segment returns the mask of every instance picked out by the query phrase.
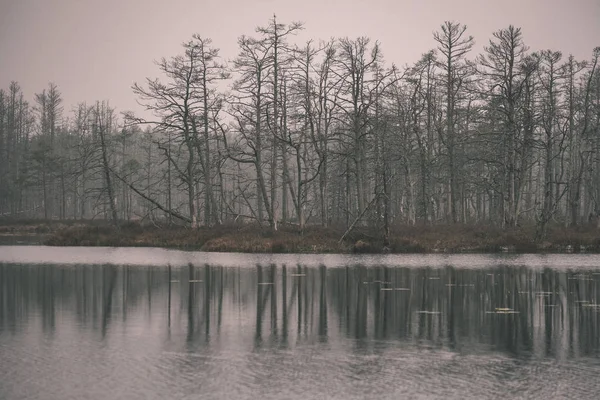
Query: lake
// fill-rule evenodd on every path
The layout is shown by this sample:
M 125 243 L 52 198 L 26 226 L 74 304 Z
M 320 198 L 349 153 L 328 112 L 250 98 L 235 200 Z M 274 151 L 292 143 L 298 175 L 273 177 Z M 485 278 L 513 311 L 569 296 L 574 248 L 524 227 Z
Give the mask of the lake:
M 304 399 L 313 398 L 424 399 L 543 398 L 597 399 L 600 387 L 600 257 L 596 255 L 276 255 L 220 254 L 145 248 L 58 248 L 38 246 L 0 246 L 0 399 Z

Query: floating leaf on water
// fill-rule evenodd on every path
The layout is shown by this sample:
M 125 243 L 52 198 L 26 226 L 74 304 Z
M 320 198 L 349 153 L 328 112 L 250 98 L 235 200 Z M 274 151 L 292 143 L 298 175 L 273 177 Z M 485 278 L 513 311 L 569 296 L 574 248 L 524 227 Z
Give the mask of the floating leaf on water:
M 589 276 L 581 276 L 577 277 L 573 277 L 567 278 L 570 280 L 587 281 L 594 281 L 595 279 Z
M 486 314 L 517 314 L 520 312 L 518 311 L 510 310 L 504 311 L 506 310 L 498 310 L 496 311 L 486 311 Z
M 596 308 L 600 308 L 600 304 L 590 303 L 586 304 L 581 305 L 584 307 Z

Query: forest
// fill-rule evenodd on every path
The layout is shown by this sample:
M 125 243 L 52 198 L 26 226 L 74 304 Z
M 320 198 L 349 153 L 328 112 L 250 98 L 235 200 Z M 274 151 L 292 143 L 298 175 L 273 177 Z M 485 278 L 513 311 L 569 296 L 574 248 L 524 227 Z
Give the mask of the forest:
M 108 100 L 70 105 L 63 104 L 59 85 L 52 83 L 27 100 L 17 82 L 6 82 L 0 92 L 0 218 L 59 220 L 105 220 L 117 227 L 125 221 L 142 221 L 163 226 L 169 224 L 192 228 L 251 223 L 276 231 L 285 225 L 302 232 L 310 226 L 340 227 L 347 232 L 355 227 L 371 227 L 387 237 L 394 226 L 439 226 L 483 224 L 499 230 L 531 225 L 536 240 L 543 240 L 551 224 L 569 227 L 600 224 L 600 47 L 590 50 L 590 58 L 582 61 L 558 50 L 530 50 L 520 28 L 512 26 L 495 31 L 479 55 L 473 52 L 475 41 L 464 24 L 446 20 L 432 34 L 435 45 L 411 65 L 398 66 L 386 59 L 379 43 L 366 37 L 295 42 L 303 23 L 281 23 L 274 16 L 251 34 L 239 36 L 237 58 L 224 60 L 212 40 L 196 34 L 183 43 L 179 53 L 155 61 L 157 78 L 143 78 L 132 86 L 132 94 L 145 109 L 144 116 L 113 108 Z

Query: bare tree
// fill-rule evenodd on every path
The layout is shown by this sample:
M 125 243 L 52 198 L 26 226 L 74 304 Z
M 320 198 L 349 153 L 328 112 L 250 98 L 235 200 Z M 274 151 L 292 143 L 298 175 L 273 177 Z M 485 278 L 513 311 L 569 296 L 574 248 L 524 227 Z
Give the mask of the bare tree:
M 205 157 L 210 150 L 207 138 L 209 127 L 207 122 L 210 105 L 209 93 L 211 89 L 208 86 L 216 76 L 212 74 L 213 69 L 220 70 L 220 66 L 212 63 L 218 51 L 209 47 L 210 42 L 195 35 L 192 40 L 184 43 L 184 55 L 176 56 L 168 60 L 164 58 L 157 62 L 158 67 L 168 79 L 168 83 L 163 83 L 158 80 L 147 79 L 147 89 L 136 83 L 133 87 L 134 93 L 141 98 L 148 110 L 154 113 L 157 119 L 151 120 L 129 117 L 131 121 L 141 124 L 150 124 L 159 132 L 174 132 L 187 150 L 187 162 L 181 168 L 174 159 L 169 160 L 178 173 L 179 179 L 185 182 L 188 198 L 189 218 L 194 229 L 198 226 L 196 202 L 197 198 L 198 168 L 198 158 L 200 162 L 200 170 L 205 173 L 205 186 L 211 186 L 209 166 Z M 204 127 L 205 149 L 200 145 L 199 136 L 201 127 L 199 121 Z M 214 202 L 211 189 L 206 192 L 209 204 Z M 210 204 L 208 208 L 210 214 Z
M 521 30 L 511 25 L 507 29 L 502 29 L 493 33 L 494 38 L 485 49 L 485 53 L 479 56 L 478 61 L 482 76 L 487 79 L 484 83 L 485 89 L 489 94 L 491 111 L 498 114 L 502 124 L 501 136 L 498 151 L 498 164 L 500 176 L 500 184 L 498 191 L 501 196 L 500 211 L 502 218 L 502 223 L 514 227 L 518 221 L 518 212 L 523 184 L 518 178 L 519 163 L 525 161 L 518 159 L 521 132 L 517 119 L 518 103 L 522 96 L 525 79 L 523 79 L 523 71 L 519 69 L 519 64 L 525 59 L 528 48 L 524 45 Z
M 471 73 L 471 66 L 465 61 L 465 57 L 475 44 L 473 36 L 464 36 L 467 26 L 454 22 L 446 21 L 441 27 L 441 32 L 434 32 L 434 38 L 438 45 L 438 50 L 443 56 L 438 65 L 446 72 L 442 78 L 446 88 L 446 131 L 443 137 L 447 150 L 450 187 L 451 218 L 453 223 L 458 222 L 459 218 L 458 206 L 459 196 L 458 184 L 459 168 L 456 157 L 457 151 L 456 147 L 457 143 L 456 122 L 455 115 L 457 111 L 457 103 L 460 97 L 459 91 L 464 90 L 466 81 Z
M 93 116 L 93 123 L 92 127 L 93 131 L 97 136 L 100 142 L 100 147 L 102 163 L 102 168 L 104 180 L 104 187 L 108 200 L 110 211 L 111 220 L 114 225 L 118 227 L 118 215 L 116 205 L 116 199 L 112 176 L 111 175 L 111 161 L 109 158 L 109 141 L 114 129 L 115 120 L 114 119 L 114 109 L 110 108 L 107 102 L 97 102 L 92 112 Z
M 347 156 L 352 165 L 352 172 L 346 170 L 348 180 L 352 174 L 355 178 L 357 215 L 361 213 L 366 208 L 369 189 L 367 174 L 367 145 L 369 117 L 369 112 L 374 103 L 376 82 L 374 74 L 375 67 L 383 61 L 379 43 L 375 43 L 370 49 L 370 40 L 364 36 L 353 40 L 346 38 L 339 40 L 335 72 L 341 86 L 341 90 L 335 100 L 341 111 L 343 116 L 340 122 L 344 124 L 347 149 Z M 350 193 L 345 193 L 348 197 L 348 212 L 350 212 Z

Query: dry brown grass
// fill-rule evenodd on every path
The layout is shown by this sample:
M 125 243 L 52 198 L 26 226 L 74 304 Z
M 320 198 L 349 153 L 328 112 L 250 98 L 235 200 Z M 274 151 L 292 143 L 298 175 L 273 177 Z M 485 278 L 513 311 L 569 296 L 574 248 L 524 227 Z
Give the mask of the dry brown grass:
M 338 244 L 339 237 L 331 230 L 311 227 L 300 235 L 293 227 L 285 226 L 276 232 L 255 226 L 251 226 L 227 232 L 222 236 L 216 237 L 206 242 L 201 250 L 208 251 L 262 253 L 344 253 L 348 251 L 344 244 Z
M 153 226 L 145 226 L 135 223 L 128 223 L 123 225 L 118 229 L 110 225 L 98 226 L 76 225 L 61 229 L 50 236 L 46 242 L 47 245 L 64 246 L 106 246 L 133 247 L 140 246 L 190 248 L 199 249 L 210 237 L 210 232 L 205 229 L 192 230 L 180 227 L 166 227 L 160 228 Z
M 46 244 L 64 246 L 144 246 L 195 249 L 222 252 L 275 253 L 429 253 L 433 252 L 462 253 L 468 252 L 491 253 L 506 251 L 521 253 L 532 252 L 560 252 L 575 251 L 600 252 L 600 232 L 592 225 L 567 228 L 557 225 L 548 227 L 547 239 L 540 243 L 535 242 L 535 226 L 528 226 L 506 229 L 484 225 L 393 226 L 390 233 L 389 244 L 385 247 L 381 232 L 370 228 L 360 227 L 351 232 L 342 243 L 337 243 L 344 232 L 344 227 L 325 228 L 317 226 L 308 226 L 301 235 L 295 226 L 285 225 L 275 232 L 267 228 L 252 224 L 193 229 L 182 227 L 157 227 L 132 222 L 123 224 L 117 229 L 105 223 L 70 222 L 61 224 L 45 222 L 31 225 L 26 229 L 51 232 Z M 11 227 L 0 225 L 0 232 Z

